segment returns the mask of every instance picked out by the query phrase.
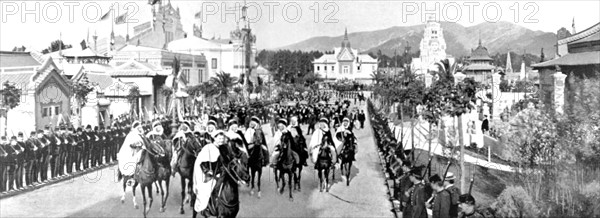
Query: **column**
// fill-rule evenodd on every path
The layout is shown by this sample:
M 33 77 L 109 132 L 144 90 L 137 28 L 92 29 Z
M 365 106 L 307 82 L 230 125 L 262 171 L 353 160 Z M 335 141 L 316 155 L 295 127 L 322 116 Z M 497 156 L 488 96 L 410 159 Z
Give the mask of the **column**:
M 564 109 L 564 96 L 565 80 L 567 76 L 561 72 L 560 73 L 560 68 L 558 68 L 556 74 L 555 72 L 552 76 L 553 80 L 553 94 L 552 96 L 553 106 L 557 114 L 562 114 Z
M 491 118 L 494 119 L 500 119 L 501 108 L 500 105 L 501 97 L 501 93 L 499 87 L 499 85 L 501 81 L 501 75 L 498 73 L 494 73 L 492 76 L 492 105 Z

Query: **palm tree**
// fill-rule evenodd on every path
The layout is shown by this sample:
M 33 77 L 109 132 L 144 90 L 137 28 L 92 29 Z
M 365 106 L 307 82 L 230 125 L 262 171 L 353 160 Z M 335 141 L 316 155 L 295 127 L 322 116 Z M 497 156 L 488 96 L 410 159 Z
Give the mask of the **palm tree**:
M 376 70 L 378 71 L 374 71 L 371 75 L 371 77 L 372 77 L 374 81 L 375 79 L 376 84 L 378 84 L 382 81 L 383 81 L 386 75 L 380 70 Z
M 219 97 L 222 102 L 223 99 L 227 100 L 229 96 L 229 93 L 234 85 L 237 83 L 238 79 L 239 78 L 233 77 L 228 73 L 222 72 L 220 72 L 210 79 L 210 83 L 215 86 L 216 89 Z

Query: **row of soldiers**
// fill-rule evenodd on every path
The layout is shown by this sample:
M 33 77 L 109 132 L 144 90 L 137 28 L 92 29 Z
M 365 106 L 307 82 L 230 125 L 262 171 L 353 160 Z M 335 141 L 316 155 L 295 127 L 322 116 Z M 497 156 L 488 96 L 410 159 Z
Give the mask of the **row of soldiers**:
M 428 211 L 430 211 L 431 217 L 436 218 L 446 217 L 450 218 L 465 217 L 473 218 L 478 217 L 493 217 L 493 213 L 487 211 L 475 209 L 475 200 L 470 193 L 461 195 L 461 190 L 455 186 L 456 177 L 453 173 L 448 171 L 449 166 L 443 174 L 435 174 L 426 178 L 426 175 L 430 175 L 429 166 L 425 167 L 412 162 L 407 157 L 412 154 L 412 150 L 404 150 L 402 143 L 396 142 L 395 138 L 389 129 L 387 120 L 379 114 L 372 114 L 373 118 L 372 122 L 379 149 L 385 154 L 386 170 L 391 176 L 394 181 L 394 192 L 392 198 L 400 203 L 397 208 L 402 211 L 402 217 L 409 218 L 429 218 Z
M 92 169 L 115 161 L 118 150 L 129 130 L 126 122 L 120 121 L 114 123 L 110 128 L 98 127 L 92 128 L 90 124 L 83 128 L 75 128 L 62 125 L 53 129 L 47 126 L 43 130 L 31 131 L 27 138 L 22 131 L 10 138 L 3 136 L 0 141 L 0 159 L 1 163 L 0 170 L 0 192 L 23 189 L 38 184 L 68 176 L 76 172 Z

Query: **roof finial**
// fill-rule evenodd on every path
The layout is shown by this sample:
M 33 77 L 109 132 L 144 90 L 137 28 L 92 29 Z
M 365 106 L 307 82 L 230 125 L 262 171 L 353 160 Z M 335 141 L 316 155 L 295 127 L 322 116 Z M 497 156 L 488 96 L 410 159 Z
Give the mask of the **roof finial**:
M 346 26 L 345 31 L 344 40 L 348 40 L 347 28 Z
M 576 34 L 576 31 L 574 18 L 573 16 L 572 25 L 572 34 Z
M 483 46 L 482 45 L 481 38 L 481 31 L 479 31 L 479 47 Z

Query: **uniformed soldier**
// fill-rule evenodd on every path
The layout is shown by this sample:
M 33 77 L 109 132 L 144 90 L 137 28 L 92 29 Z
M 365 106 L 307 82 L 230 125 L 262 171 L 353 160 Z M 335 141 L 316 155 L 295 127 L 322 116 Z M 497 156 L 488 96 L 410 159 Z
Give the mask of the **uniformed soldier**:
M 73 172 L 73 166 L 75 162 L 76 158 L 75 154 L 75 150 L 79 144 L 78 141 L 79 141 L 76 130 L 71 126 L 67 129 L 67 134 L 69 138 L 69 143 L 66 147 L 65 154 L 66 171 L 68 175 L 72 174 Z
M 51 144 L 52 143 L 49 136 L 49 127 L 43 130 L 39 130 L 37 131 L 38 135 L 38 138 L 42 144 L 42 148 L 40 149 L 38 159 L 38 164 L 40 182 L 44 182 L 44 181 L 48 180 L 48 172 L 49 158 L 50 154 L 49 152 Z
M 103 142 L 99 134 L 99 128 L 98 126 L 94 126 L 94 128 L 91 133 L 93 135 L 94 143 L 92 150 L 91 159 L 91 167 L 93 168 L 98 166 L 100 161 L 99 160 L 101 156 L 101 151 L 103 146 Z
M 52 145 L 50 148 L 49 152 L 51 156 L 50 160 L 50 164 L 51 176 L 54 179 L 61 175 L 59 175 L 60 156 L 60 151 L 62 147 L 64 141 L 60 135 L 60 129 L 57 127 L 55 127 L 54 130 L 51 135 Z
M 16 152 L 17 150 L 16 160 L 17 164 L 16 165 L 15 180 L 17 189 L 21 189 L 23 188 L 24 168 L 26 154 L 25 151 L 25 141 L 24 136 L 22 132 L 19 132 L 17 137 L 16 138 L 16 143 L 11 143 L 11 145 Z
M 7 144 L 5 135 L 0 138 L 0 192 L 3 192 L 7 190 L 7 177 L 5 174 L 7 171 L 8 164 L 7 157 L 8 159 L 8 154 L 5 148 Z
M 84 170 L 84 159 L 83 161 L 84 155 L 84 149 L 86 148 L 87 138 L 88 140 L 87 135 L 86 135 L 81 127 L 78 127 L 76 131 L 77 131 L 77 144 L 74 149 L 75 167 L 75 171 L 79 171 Z
M 402 160 L 402 164 L 401 168 L 402 170 L 402 174 L 397 180 L 397 190 L 396 197 L 401 203 L 400 208 L 402 211 L 406 208 L 409 201 L 409 198 L 404 193 L 410 189 L 413 185 L 413 183 L 410 178 L 410 174 L 411 162 L 407 160 L 403 161 Z
M 62 142 L 59 148 L 56 152 L 58 152 L 58 157 L 59 157 L 57 166 L 57 172 L 58 176 L 64 176 L 65 174 L 65 167 L 67 164 L 68 152 L 66 151 L 70 150 L 71 144 L 72 139 L 70 138 L 69 134 L 65 125 L 61 125 L 60 127 L 59 136 L 61 138 Z
M 37 164 L 36 156 L 39 145 L 39 140 L 37 140 L 35 131 L 31 131 L 29 137 L 25 143 L 25 176 L 25 180 L 26 186 L 30 186 L 37 182 L 35 175 L 36 170 L 34 170 Z
M 451 196 L 450 192 L 443 187 L 443 183 L 440 177 L 437 174 L 429 178 L 431 186 L 434 191 L 434 196 L 430 200 L 427 205 L 430 206 L 432 211 L 432 218 L 450 218 Z
M 12 136 L 8 142 L 5 147 L 5 149 L 8 153 L 8 157 L 9 159 L 7 165 L 8 167 L 7 172 L 8 182 L 8 186 L 7 190 L 9 191 L 15 189 L 15 185 L 17 177 L 18 160 L 21 155 L 18 149 L 16 149 L 17 144 L 17 140 L 15 136 Z
M 82 156 L 81 158 L 83 170 L 89 169 L 90 165 L 90 159 L 92 152 L 92 147 L 93 149 L 95 139 L 91 133 L 92 130 L 91 125 L 87 125 L 84 132 L 85 138 L 85 143 L 82 152 Z
M 403 217 L 418 218 L 426 218 L 428 217 L 426 209 L 426 198 L 423 180 L 422 179 L 422 167 L 414 167 L 410 170 L 409 179 L 414 185 L 405 192 L 405 196 L 408 197 L 407 207 L 403 211 Z

